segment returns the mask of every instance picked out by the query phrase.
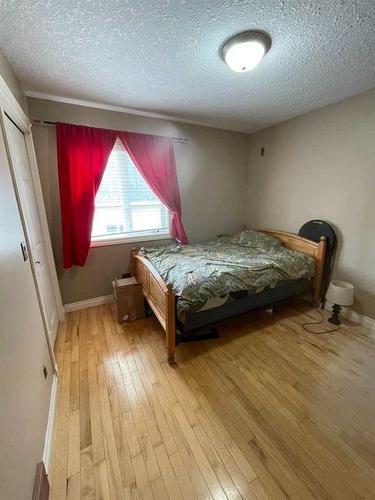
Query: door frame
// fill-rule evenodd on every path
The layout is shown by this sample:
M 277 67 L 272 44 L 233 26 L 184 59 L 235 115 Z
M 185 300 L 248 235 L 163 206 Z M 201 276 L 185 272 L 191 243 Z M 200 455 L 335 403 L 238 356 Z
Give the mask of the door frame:
M 56 305 L 59 322 L 65 321 L 65 314 L 60 292 L 50 236 L 47 220 L 43 196 L 31 130 L 32 126 L 30 121 L 8 87 L 5 81 L 0 74 L 0 119 L 11 170 L 14 185 L 18 203 L 20 208 L 24 207 L 20 199 L 14 169 L 12 162 L 8 140 L 5 128 L 5 116 L 7 115 L 20 130 L 24 134 L 27 154 L 29 159 L 30 168 L 36 200 L 44 247 Z M 44 313 L 42 309 L 42 315 L 46 332 L 47 341 L 50 353 L 52 365 L 56 370 L 56 365 L 53 347 L 44 318 Z M 30 258 L 37 293 L 41 308 L 42 307 L 40 293 L 36 275 L 35 262 Z M 21 208 L 20 213 L 29 252 L 30 246 L 27 228 Z

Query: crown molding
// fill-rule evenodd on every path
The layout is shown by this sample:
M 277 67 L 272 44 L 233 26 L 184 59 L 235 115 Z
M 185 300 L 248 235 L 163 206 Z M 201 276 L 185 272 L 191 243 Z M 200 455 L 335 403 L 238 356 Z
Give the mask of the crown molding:
M 28 97 L 75 105 L 99 109 L 124 113 L 132 115 L 168 121 L 176 122 L 205 127 L 245 134 L 250 134 L 247 132 L 228 128 L 216 127 L 206 123 L 194 120 L 187 119 L 171 115 L 157 113 L 149 111 L 139 110 L 134 108 L 130 108 L 91 101 L 48 94 L 44 93 L 27 90 L 24 89 L 24 94 Z

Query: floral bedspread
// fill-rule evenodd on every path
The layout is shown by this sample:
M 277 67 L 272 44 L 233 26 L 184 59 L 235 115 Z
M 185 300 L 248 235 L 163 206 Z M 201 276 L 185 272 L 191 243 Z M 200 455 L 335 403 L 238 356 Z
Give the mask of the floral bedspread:
M 174 292 L 177 298 L 177 316 L 183 322 L 186 311 L 192 312 L 200 310 L 210 297 L 222 296 L 239 291 L 259 292 L 268 286 L 273 287 L 282 282 L 304 278 L 311 279 L 314 274 L 314 260 L 305 254 L 287 249 L 276 239 L 262 233 L 251 230 L 244 230 L 232 235 L 224 235 L 209 241 L 182 246 L 177 244 L 167 246 L 150 248 L 142 247 L 139 254 L 149 259 L 153 265 L 165 281 L 172 283 Z

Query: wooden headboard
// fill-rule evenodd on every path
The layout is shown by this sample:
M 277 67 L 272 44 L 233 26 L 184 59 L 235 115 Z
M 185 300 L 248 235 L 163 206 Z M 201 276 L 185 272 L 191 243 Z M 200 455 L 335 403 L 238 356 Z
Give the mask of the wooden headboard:
M 322 236 L 319 242 L 313 241 L 288 232 L 282 232 L 274 230 L 259 230 L 268 235 L 279 239 L 286 248 L 304 253 L 314 258 L 315 262 L 315 271 L 313 283 L 313 300 L 315 305 L 318 305 L 320 297 L 326 250 L 326 240 L 325 236 Z

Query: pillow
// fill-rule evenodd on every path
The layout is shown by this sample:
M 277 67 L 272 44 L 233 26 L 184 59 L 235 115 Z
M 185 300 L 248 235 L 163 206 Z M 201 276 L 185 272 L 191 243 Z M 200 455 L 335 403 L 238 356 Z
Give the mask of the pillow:
M 224 236 L 225 240 L 234 244 L 255 249 L 260 252 L 265 252 L 269 251 L 273 248 L 281 246 L 281 242 L 278 239 L 257 231 L 246 229 L 232 235 Z

